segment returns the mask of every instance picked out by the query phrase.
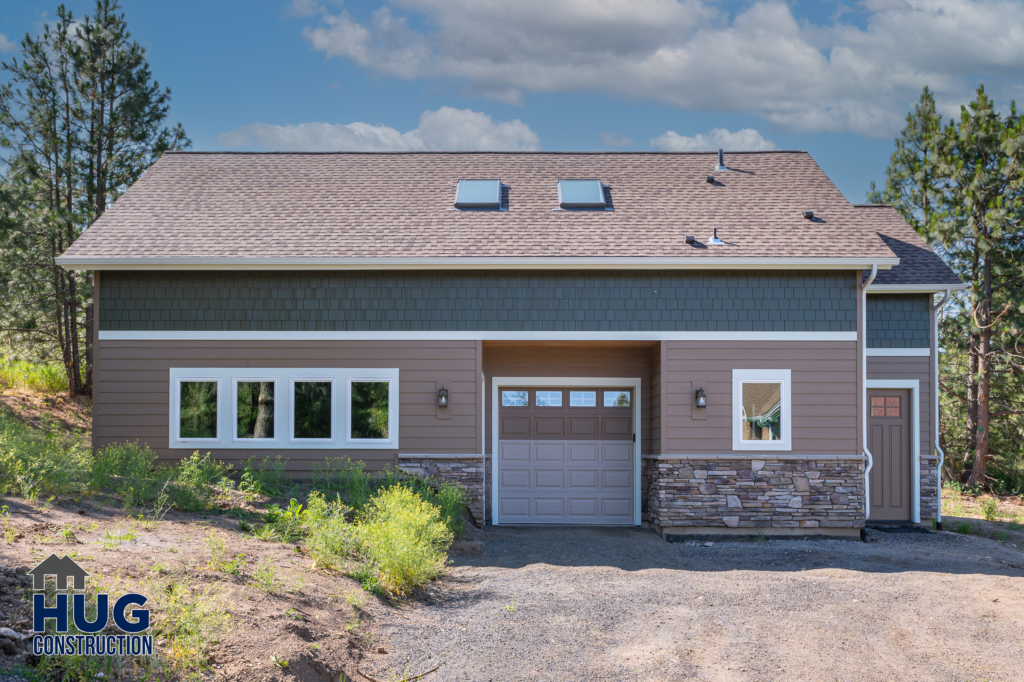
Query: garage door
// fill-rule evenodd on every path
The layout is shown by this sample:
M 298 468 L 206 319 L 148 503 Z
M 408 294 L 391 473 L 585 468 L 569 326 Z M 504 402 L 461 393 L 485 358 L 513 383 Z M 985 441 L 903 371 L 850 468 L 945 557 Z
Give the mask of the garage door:
M 634 521 L 634 458 L 633 389 L 610 387 L 605 388 L 499 387 L 499 406 L 497 480 L 498 523 L 633 525 Z

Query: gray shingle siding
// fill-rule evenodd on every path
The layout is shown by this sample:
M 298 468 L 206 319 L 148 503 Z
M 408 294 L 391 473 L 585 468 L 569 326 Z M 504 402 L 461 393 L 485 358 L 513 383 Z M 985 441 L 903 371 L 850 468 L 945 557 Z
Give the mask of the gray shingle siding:
M 107 272 L 101 273 L 100 330 L 311 331 L 854 331 L 856 327 L 856 281 L 854 273 L 713 271 L 669 272 L 650 271 L 580 272 L 555 271 L 419 272 L 386 274 L 367 272 Z
M 887 295 L 867 296 L 867 339 L 869 348 L 927 348 L 930 344 L 930 303 L 928 294 Z

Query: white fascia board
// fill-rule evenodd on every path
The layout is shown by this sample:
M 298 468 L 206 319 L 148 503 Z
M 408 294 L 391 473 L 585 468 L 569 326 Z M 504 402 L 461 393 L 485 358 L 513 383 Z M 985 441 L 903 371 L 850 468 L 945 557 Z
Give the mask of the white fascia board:
M 147 331 L 101 330 L 98 337 L 102 341 L 377 341 L 388 340 L 411 341 L 445 341 L 462 340 L 477 341 L 747 341 L 857 341 L 856 332 L 624 332 L 550 332 L 430 331 L 168 331 Z
M 895 294 L 918 293 L 930 293 L 932 294 L 941 293 L 947 290 L 954 291 L 961 291 L 967 289 L 968 285 L 964 283 L 954 285 L 946 284 L 873 284 L 869 290 L 869 294 L 875 294 L 888 293 Z
M 930 348 L 866 348 L 866 355 L 869 357 L 888 356 L 892 357 L 899 356 L 905 357 L 914 356 L 921 356 L 926 357 L 930 356 Z
M 176 258 L 150 257 L 112 258 L 60 256 L 55 261 L 62 267 L 69 270 L 294 270 L 311 269 L 364 270 L 472 270 L 513 268 L 524 269 L 718 269 L 726 268 L 781 269 L 863 269 L 876 265 L 881 269 L 889 269 L 899 264 L 899 258 L 833 257 L 673 257 L 466 257 L 364 258 Z

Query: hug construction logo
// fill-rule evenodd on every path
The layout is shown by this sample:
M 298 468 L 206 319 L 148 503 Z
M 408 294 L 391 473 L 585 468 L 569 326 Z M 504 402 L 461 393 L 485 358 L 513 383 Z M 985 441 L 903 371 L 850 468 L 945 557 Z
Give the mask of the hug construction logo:
M 148 609 L 130 609 L 130 621 L 124 612 L 131 606 L 144 606 L 148 599 L 140 594 L 129 593 L 118 597 L 111 611 L 109 607 L 109 594 L 101 593 L 96 595 L 94 620 L 89 621 L 85 595 L 86 581 L 89 574 L 68 556 L 60 557 L 52 554 L 27 573 L 33 577 L 33 637 L 32 650 L 35 655 L 73 655 L 98 656 L 151 655 L 153 651 L 152 636 L 143 634 L 150 626 L 150 613 Z M 47 576 L 54 576 L 56 592 L 55 605 L 46 606 L 45 584 Z M 104 633 L 111 615 L 116 626 L 123 634 Z M 47 620 L 55 620 L 55 634 L 46 632 Z M 75 632 L 69 633 L 69 595 L 72 601 L 70 613 Z

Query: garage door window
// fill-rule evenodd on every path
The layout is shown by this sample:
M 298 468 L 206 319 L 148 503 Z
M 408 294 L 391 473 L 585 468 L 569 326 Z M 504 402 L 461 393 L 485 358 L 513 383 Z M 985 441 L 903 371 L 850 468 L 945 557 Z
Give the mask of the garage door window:
M 596 407 L 596 391 L 570 391 L 570 407 Z
M 537 407 L 562 407 L 562 391 L 536 391 L 535 403 Z
M 527 391 L 502 391 L 502 407 L 527 407 L 529 403 Z
M 629 407 L 631 403 L 630 399 L 631 395 L 629 391 L 605 391 L 603 403 L 604 407 Z

